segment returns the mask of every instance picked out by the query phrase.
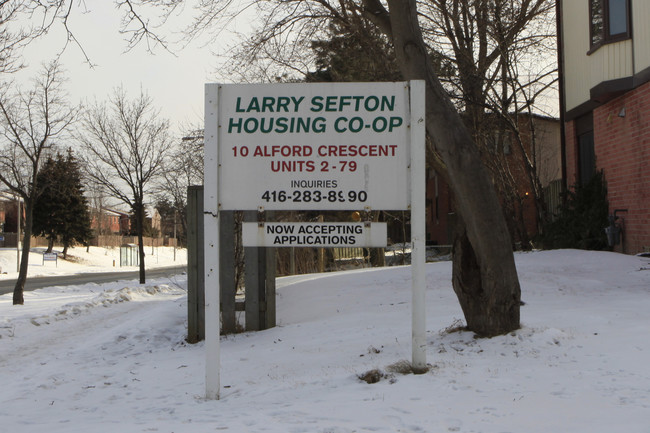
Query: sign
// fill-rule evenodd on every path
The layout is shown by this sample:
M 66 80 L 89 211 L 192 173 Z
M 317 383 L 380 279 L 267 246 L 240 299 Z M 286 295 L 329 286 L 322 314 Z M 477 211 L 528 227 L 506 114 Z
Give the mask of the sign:
M 425 82 L 415 81 L 392 83 L 303 83 L 259 85 L 235 85 L 205 84 L 204 216 L 206 399 L 218 399 L 220 390 L 220 326 L 219 219 L 221 210 L 410 210 L 412 251 L 412 364 L 414 371 L 426 371 L 425 274 Z M 278 242 L 293 246 L 307 242 L 312 246 L 332 244 L 333 238 L 316 240 L 314 236 L 331 236 L 334 231 L 358 230 L 355 225 L 335 224 L 266 223 L 260 228 L 256 223 L 248 240 L 254 244 L 276 242 L 275 234 L 289 237 Z M 372 240 L 381 229 L 373 224 L 362 229 Z M 350 234 L 336 233 L 338 242 Z M 318 230 L 324 233 L 305 233 Z
M 4 236 L 0 235 L 0 241 L 4 241 L 5 240 Z
M 43 255 L 43 265 L 45 261 L 54 261 L 57 265 L 58 268 L 58 254 L 56 253 L 50 253 L 44 252 Z
M 385 247 L 387 243 L 387 223 L 351 223 L 311 222 L 297 223 L 275 222 L 267 222 L 263 223 L 242 223 L 242 240 L 243 246 L 278 247 Z
M 207 87 L 207 98 L 217 101 L 217 113 L 205 122 L 217 122 L 217 137 L 206 137 L 206 146 L 218 145 L 219 181 L 219 210 L 357 210 L 361 209 L 406 210 L 410 205 L 409 182 L 410 147 L 409 142 L 409 87 L 407 82 L 385 83 L 312 83 L 261 85 L 215 85 Z

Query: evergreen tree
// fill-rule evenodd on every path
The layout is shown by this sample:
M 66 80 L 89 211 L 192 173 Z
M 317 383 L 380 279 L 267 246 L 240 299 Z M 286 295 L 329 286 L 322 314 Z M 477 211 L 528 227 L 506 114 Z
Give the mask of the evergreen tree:
M 159 198 L 156 203 L 155 208 L 158 212 L 161 218 L 161 235 L 173 238 L 175 233 L 177 238 L 179 238 L 181 234 L 181 228 L 178 223 L 185 214 L 185 210 L 183 206 L 173 202 L 166 198 Z
M 152 219 L 149 215 L 149 213 L 145 208 L 142 213 L 143 217 L 142 225 L 143 235 L 145 237 L 157 238 L 160 234 L 158 229 L 153 228 L 152 223 Z M 129 234 L 131 236 L 138 236 L 137 227 L 141 227 L 138 223 L 138 213 L 135 208 L 132 207 L 130 212 L 131 226 Z
M 40 194 L 35 203 L 34 233 L 48 238 L 48 251 L 51 252 L 55 240 L 59 239 L 64 247 L 63 252 L 64 258 L 66 258 L 68 248 L 76 243 L 87 244 L 92 236 L 89 211 L 82 184 L 80 169 L 77 161 L 69 150 L 67 156 L 57 154 L 56 159 L 48 158 L 39 176 Z
M 62 177 L 61 166 L 62 156 L 59 154 L 55 160 L 49 155 L 37 177 L 37 180 L 40 190 L 34 205 L 33 228 L 33 235 L 46 237 L 48 241 L 47 252 L 52 252 L 53 246 L 63 225 L 63 219 L 65 216 L 65 204 L 63 198 L 61 175 Z
M 366 23 L 360 22 L 356 28 L 346 28 L 334 22 L 329 25 L 329 39 L 313 40 L 311 46 L 316 59 L 316 71 L 308 73 L 306 77 L 306 82 L 348 82 L 361 81 L 365 82 L 374 81 L 399 81 L 401 77 L 392 49 L 388 40 L 375 29 Z

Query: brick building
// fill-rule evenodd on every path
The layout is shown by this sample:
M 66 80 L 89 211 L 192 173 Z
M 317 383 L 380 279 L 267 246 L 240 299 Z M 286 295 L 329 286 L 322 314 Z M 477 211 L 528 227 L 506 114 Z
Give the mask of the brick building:
M 561 156 L 560 124 L 558 119 L 536 115 L 521 114 L 517 116 L 517 127 L 521 141 L 521 147 L 518 144 L 514 133 L 507 133 L 498 146 L 494 143 L 486 145 L 495 147 L 494 158 L 512 177 L 515 187 L 512 193 L 517 203 L 521 203 L 521 208 L 516 209 L 517 214 L 521 211 L 523 226 L 517 228 L 525 232 L 526 240 L 532 239 L 538 232 L 538 216 L 535 205 L 533 189 L 526 171 L 525 158 L 531 159 L 544 192 L 548 207 L 553 209 L 559 202 L 559 192 L 561 188 L 562 169 Z M 427 241 L 431 244 L 452 244 L 452 230 L 455 216 L 453 200 L 450 189 L 443 177 L 433 170 L 429 170 L 427 178 L 427 202 L 426 211 Z M 515 237 L 514 241 L 519 242 L 516 228 L 510 227 Z M 507 220 L 507 224 L 514 225 L 515 221 Z M 522 146 L 527 154 L 522 153 Z
M 2 227 L 2 231 L 6 233 L 15 233 L 17 228 L 18 218 L 18 205 L 17 207 L 18 199 L 13 194 L 0 191 L 0 226 Z M 23 209 L 22 217 L 24 218 L 24 211 Z
M 622 228 L 622 240 L 615 250 L 631 254 L 650 250 L 650 0 L 560 0 L 559 5 L 562 102 L 565 125 L 565 161 L 566 181 L 569 186 L 586 182 L 596 171 L 602 169 L 607 183 L 610 214 L 620 217 L 617 221 Z
M 130 231 L 130 224 L 131 226 L 130 216 L 128 213 L 112 209 L 103 208 L 91 210 L 91 227 L 97 235 L 127 235 Z

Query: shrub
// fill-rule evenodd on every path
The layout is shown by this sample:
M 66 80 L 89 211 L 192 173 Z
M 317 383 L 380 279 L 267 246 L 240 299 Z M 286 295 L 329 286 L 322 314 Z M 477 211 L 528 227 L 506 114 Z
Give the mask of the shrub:
M 575 185 L 573 189 L 565 192 L 564 205 L 560 208 L 558 216 L 552 221 L 545 225 L 541 239 L 542 246 L 547 249 L 560 248 L 573 248 L 589 250 L 600 250 L 609 249 L 606 235 L 604 230 L 609 224 L 608 215 L 609 207 L 606 182 L 602 171 L 598 171 L 589 182 L 583 185 Z

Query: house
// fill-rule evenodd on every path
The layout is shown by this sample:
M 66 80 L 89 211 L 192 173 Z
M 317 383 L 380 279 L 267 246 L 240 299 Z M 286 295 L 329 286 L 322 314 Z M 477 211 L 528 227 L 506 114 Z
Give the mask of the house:
M 6 223 L 6 218 L 7 212 L 5 208 L 9 202 L 6 198 L 1 195 L 0 196 L 0 233 L 4 232 L 4 227 Z
M 91 227 L 99 235 L 127 235 L 130 231 L 130 214 L 117 210 L 101 207 L 103 208 L 91 210 Z
M 17 229 L 19 221 L 24 221 L 25 216 L 24 211 L 24 207 L 22 204 L 22 199 L 20 199 L 21 205 L 21 211 L 19 217 L 18 206 L 19 199 L 14 194 L 0 191 L 0 237 L 2 238 L 0 241 L 0 247 L 15 247 L 18 238 Z
M 535 201 L 535 196 L 526 167 L 526 159 L 530 160 L 544 192 L 547 208 L 552 210 L 559 202 L 562 176 L 560 126 L 559 119 L 533 114 L 525 113 L 511 116 L 516 122 L 517 135 L 511 132 L 503 133 L 496 131 L 487 135 L 482 145 L 490 148 L 491 157 L 488 163 L 492 165 L 492 174 L 507 173 L 508 183 L 503 184 L 509 195 L 501 193 L 502 206 L 516 206 L 512 211 L 519 218 L 506 218 L 515 242 L 529 241 L 538 233 L 539 217 Z M 455 215 L 452 194 L 443 176 L 432 170 L 428 170 L 426 212 L 427 240 L 428 244 L 451 244 L 453 240 L 453 227 Z
M 119 210 L 102 207 L 103 208 L 91 210 L 91 228 L 101 235 L 120 235 L 125 236 L 131 234 L 131 228 L 135 223 L 132 221 L 133 215 Z M 155 208 L 146 214 L 152 213 L 152 216 L 145 216 L 145 226 L 150 226 L 155 232 L 159 233 L 161 229 L 161 216 Z
M 569 187 L 589 180 L 597 170 L 602 170 L 607 183 L 610 215 L 618 217 L 617 222 L 622 228 L 621 243 L 615 247 L 617 251 L 628 253 L 650 251 L 650 0 L 560 0 L 558 6 L 561 85 L 561 106 L 564 123 L 564 166 L 566 183 Z
M 18 201 L 17 197 L 11 193 L 0 191 L 0 232 L 11 233 L 16 233 L 18 221 L 17 203 Z M 24 219 L 24 210 L 22 216 Z

